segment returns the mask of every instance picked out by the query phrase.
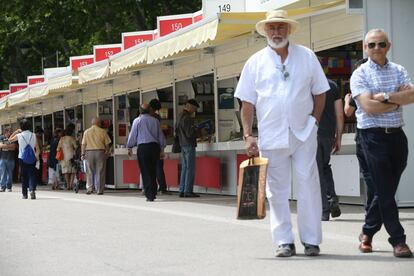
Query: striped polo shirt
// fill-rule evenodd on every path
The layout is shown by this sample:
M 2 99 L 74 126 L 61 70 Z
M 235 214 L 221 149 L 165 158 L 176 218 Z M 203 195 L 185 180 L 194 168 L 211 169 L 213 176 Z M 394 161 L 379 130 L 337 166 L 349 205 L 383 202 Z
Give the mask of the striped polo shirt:
M 378 114 L 370 114 L 364 111 L 360 106 L 357 96 L 363 93 L 368 93 L 375 94 L 384 92 L 387 93 L 392 93 L 398 90 L 402 85 L 412 85 L 406 69 L 402 66 L 394 63 L 387 60 L 385 65 L 382 67 L 377 64 L 370 59 L 355 70 L 351 77 L 350 86 L 354 100 L 355 99 L 358 107 L 356 111 L 357 122 L 357 126 L 359 129 L 363 129 L 379 127 L 387 128 L 396 127 L 400 127 L 404 125 L 402 107 L 392 111 Z

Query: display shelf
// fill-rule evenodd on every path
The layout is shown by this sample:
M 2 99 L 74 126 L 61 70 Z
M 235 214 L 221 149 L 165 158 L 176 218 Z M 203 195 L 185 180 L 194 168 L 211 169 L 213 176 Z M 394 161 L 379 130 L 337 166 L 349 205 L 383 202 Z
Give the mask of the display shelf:
M 327 77 L 328 78 L 336 82 L 340 91 L 341 98 L 344 98 L 346 94 L 351 92 L 350 87 L 350 79 L 355 63 L 363 57 L 362 48 L 362 41 L 358 42 L 352 43 L 316 53 L 320 61 L 324 71 Z M 346 119 L 344 126 L 344 133 L 351 133 L 355 132 L 356 126 L 356 120 L 354 116 L 350 119 Z

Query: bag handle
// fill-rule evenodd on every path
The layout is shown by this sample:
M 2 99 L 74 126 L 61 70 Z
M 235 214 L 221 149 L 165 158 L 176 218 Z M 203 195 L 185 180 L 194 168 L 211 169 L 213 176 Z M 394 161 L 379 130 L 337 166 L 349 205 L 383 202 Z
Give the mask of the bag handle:
M 248 162 L 249 167 L 250 165 L 254 165 L 254 159 L 255 157 L 254 156 L 250 156 L 249 159 L 249 164 Z

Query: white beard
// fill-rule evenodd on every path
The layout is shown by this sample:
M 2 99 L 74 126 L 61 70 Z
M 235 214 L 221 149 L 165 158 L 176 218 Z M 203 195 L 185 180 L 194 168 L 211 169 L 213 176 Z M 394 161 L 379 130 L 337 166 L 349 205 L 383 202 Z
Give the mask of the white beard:
M 275 49 L 277 49 L 284 48 L 288 43 L 289 42 L 288 37 L 284 38 L 282 41 L 278 43 L 274 42 L 271 38 L 267 37 L 265 38 L 267 38 L 267 42 L 269 46 Z

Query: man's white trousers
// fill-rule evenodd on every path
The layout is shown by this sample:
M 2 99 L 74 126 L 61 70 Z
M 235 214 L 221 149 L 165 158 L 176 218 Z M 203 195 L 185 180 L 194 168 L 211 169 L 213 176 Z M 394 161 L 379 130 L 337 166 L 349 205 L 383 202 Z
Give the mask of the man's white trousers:
M 292 171 L 295 170 L 296 175 L 297 219 L 298 229 L 301 242 L 319 246 L 322 240 L 321 217 L 322 211 L 321 196 L 319 178 L 316 160 L 317 142 L 317 129 L 316 125 L 307 140 L 303 142 L 297 139 L 291 131 L 289 134 L 289 148 L 261 151 L 261 156 L 269 159 L 266 187 L 266 193 L 270 207 L 270 223 L 273 242 L 276 246 L 288 243 L 294 243 L 294 236 L 292 230 L 291 216 L 289 204 L 289 198 L 291 197 Z

